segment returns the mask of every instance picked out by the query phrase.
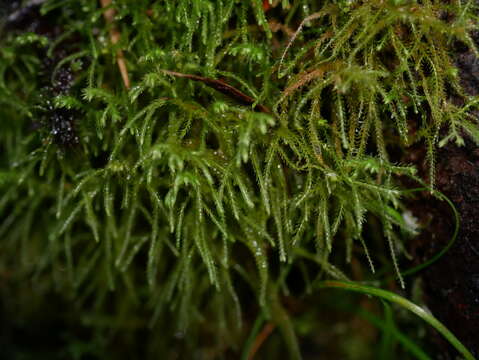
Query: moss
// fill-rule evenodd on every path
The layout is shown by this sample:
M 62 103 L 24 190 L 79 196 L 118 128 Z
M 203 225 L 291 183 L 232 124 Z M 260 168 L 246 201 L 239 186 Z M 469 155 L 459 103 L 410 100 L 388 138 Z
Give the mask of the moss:
M 222 351 L 231 348 L 239 354 L 247 329 L 241 321 L 251 318 L 243 310 L 263 313 L 281 328 L 292 354 L 297 354 L 295 334 L 279 299 L 286 294 L 297 277 L 309 284 L 295 294 L 314 289 L 315 281 L 326 278 L 366 280 L 353 274 L 350 262 L 388 271 L 394 267 L 400 285 L 404 286 L 395 254 L 403 251 L 409 228 L 402 217 L 404 189 L 400 179 L 415 178 L 415 167 L 399 163 L 401 156 L 415 142 L 428 148 L 429 177 L 422 180 L 434 186 L 435 148 L 452 140 L 461 146 L 465 135 L 479 142 L 477 122 L 469 113 L 479 102 L 463 93 L 450 53 L 454 41 L 475 49 L 468 32 L 476 26 L 473 2 L 415 1 L 244 1 L 224 0 L 134 1 L 118 0 L 102 8 L 96 0 L 50 1 L 29 3 L 16 18 L 6 17 L 0 48 L 0 183 L 1 253 L 0 270 L 9 275 L 3 291 L 10 292 L 16 282 L 31 281 L 38 286 L 35 303 L 54 293 L 80 312 L 77 320 L 91 329 L 97 349 L 70 350 L 78 354 L 110 349 L 120 331 L 122 339 L 135 338 L 146 325 L 154 327 L 145 346 L 147 355 L 170 349 L 190 354 L 195 349 Z M 117 66 L 125 62 L 131 89 Z M 376 237 L 383 239 L 387 250 L 372 239 Z

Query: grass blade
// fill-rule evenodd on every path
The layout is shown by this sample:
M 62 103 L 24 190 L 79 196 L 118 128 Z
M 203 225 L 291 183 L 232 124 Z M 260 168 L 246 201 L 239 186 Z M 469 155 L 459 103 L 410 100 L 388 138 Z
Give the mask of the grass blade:
M 356 283 L 339 281 L 324 281 L 319 284 L 319 288 L 335 288 L 375 296 L 397 304 L 414 313 L 430 325 L 444 337 L 466 360 L 475 360 L 474 356 L 467 349 L 454 334 L 450 331 L 438 320 L 432 315 L 425 311 L 424 309 L 403 297 L 392 292 L 370 286 L 362 285 Z

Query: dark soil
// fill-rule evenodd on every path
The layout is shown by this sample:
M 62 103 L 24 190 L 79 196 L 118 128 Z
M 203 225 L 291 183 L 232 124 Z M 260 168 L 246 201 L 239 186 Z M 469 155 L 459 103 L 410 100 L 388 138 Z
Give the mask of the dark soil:
M 75 121 L 78 116 L 75 110 L 63 108 L 55 108 L 52 99 L 59 95 L 68 95 L 74 81 L 74 75 L 69 65 L 57 68 L 58 63 L 68 56 L 75 39 L 65 39 L 49 57 L 47 54 L 48 46 L 37 50 L 43 60 L 39 73 L 38 80 L 41 86 L 38 109 L 43 109 L 34 115 L 41 121 L 32 124 L 32 129 L 42 129 L 45 137 L 52 140 L 55 144 L 66 147 L 78 144 L 78 138 L 75 127 Z M 59 14 L 51 13 L 46 16 L 41 16 L 40 9 L 45 0 L 30 0 L 23 4 L 19 1 L 10 1 L 0 0 L 0 20 L 5 23 L 0 25 L 0 37 L 1 31 L 22 32 L 32 32 L 46 37 L 50 43 L 55 41 L 64 32 L 61 28 L 55 25 L 55 17 Z
M 461 220 L 459 235 L 451 249 L 438 261 L 425 270 L 422 275 L 425 300 L 431 311 L 441 321 L 477 356 L 479 355 L 479 244 L 479 149 L 469 141 L 465 147 L 447 146 L 438 152 L 437 177 L 437 189 L 449 197 L 460 214 Z M 415 214 L 426 228 L 414 242 L 413 253 L 418 262 L 425 262 L 447 245 L 454 231 L 455 220 L 451 209 L 445 202 L 433 199 L 426 195 L 412 205 Z M 455 353 L 445 341 L 438 337 L 437 340 L 442 359 L 454 359 Z
M 468 139 L 465 146 L 459 147 L 453 144 L 448 145 L 438 151 L 436 173 L 437 189 L 446 195 L 453 203 L 460 215 L 460 231 L 455 243 L 445 255 L 422 273 L 423 287 L 426 302 L 433 314 L 453 332 L 475 356 L 479 358 L 479 147 Z M 426 229 L 415 239 L 412 250 L 417 262 L 425 262 L 447 245 L 454 231 L 454 217 L 451 209 L 446 203 L 432 198 L 426 194 L 412 204 L 412 210 Z M 463 88 L 468 95 L 479 96 L 479 60 L 466 47 L 456 46 L 455 64 L 460 71 Z M 455 359 L 456 352 L 438 335 L 435 340 L 439 348 L 438 359 Z M 424 149 L 418 149 L 408 152 L 406 161 L 415 163 L 426 174 L 425 153 Z M 479 30 L 471 35 L 479 45 Z M 476 116 L 479 122 L 479 112 L 475 112 Z

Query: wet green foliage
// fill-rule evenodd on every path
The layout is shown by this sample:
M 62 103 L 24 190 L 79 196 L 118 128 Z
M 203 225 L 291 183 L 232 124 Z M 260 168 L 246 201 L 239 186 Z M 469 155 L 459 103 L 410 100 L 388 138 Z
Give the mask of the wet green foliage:
M 400 164 L 400 154 L 415 142 L 426 145 L 430 172 L 426 181 L 433 185 L 435 148 L 451 140 L 461 145 L 465 135 L 479 143 L 479 130 L 470 112 L 479 102 L 463 94 L 450 54 L 453 42 L 475 48 L 467 32 L 476 25 L 471 1 L 339 1 L 283 0 L 265 14 L 261 1 L 210 0 L 114 1 L 115 25 L 122 37 L 115 46 L 109 40 L 111 34 L 96 0 L 65 1 L 51 0 L 42 5 L 42 14 L 53 14 L 63 35 L 53 40 L 31 33 L 7 32 L 0 40 L 0 253 L 0 273 L 7 274 L 11 283 L 30 281 L 40 297 L 54 290 L 71 300 L 81 312 L 81 322 L 97 330 L 99 340 L 108 343 L 117 331 L 128 333 L 147 324 L 162 335 L 145 344 L 147 354 L 174 347 L 174 336 L 185 339 L 181 349 L 211 348 L 220 353 L 229 347 L 240 351 L 245 336 L 243 302 L 253 303 L 281 328 L 292 357 L 298 357 L 293 327 L 277 298 L 288 293 L 288 273 L 302 271 L 309 291 L 320 278 L 349 279 L 351 258 L 358 258 L 372 270 L 393 264 L 400 285 L 404 285 L 396 259 L 405 247 L 403 234 L 412 231 L 402 216 L 400 178 L 416 176 L 414 167 Z M 78 145 L 58 146 L 45 125 L 34 131 L 32 124 L 42 123 L 42 57 L 39 50 L 45 45 L 50 56 L 63 47 L 69 52 L 55 68 L 70 68 L 74 75 L 73 90 L 51 99 L 55 107 L 74 110 Z M 200 82 L 168 75 L 165 70 L 223 80 L 270 109 L 271 113 L 258 112 Z M 133 87 L 125 90 L 116 63 L 117 50 L 122 48 Z M 384 238 L 385 250 L 370 242 L 371 230 Z

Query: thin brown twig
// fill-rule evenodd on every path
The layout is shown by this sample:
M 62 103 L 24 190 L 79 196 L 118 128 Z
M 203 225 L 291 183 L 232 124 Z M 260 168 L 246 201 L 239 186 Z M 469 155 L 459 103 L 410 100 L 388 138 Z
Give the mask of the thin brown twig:
M 112 24 L 114 20 L 115 10 L 111 7 L 112 0 L 100 0 L 101 8 L 107 8 L 103 13 L 106 23 L 111 26 L 110 29 L 110 39 L 113 45 L 117 44 L 120 39 L 120 33 L 116 27 Z M 125 88 L 128 89 L 130 88 L 130 82 L 125 60 L 121 49 L 117 49 L 117 62 L 122 78 Z
M 252 360 L 259 349 L 273 331 L 275 329 L 276 325 L 272 323 L 267 323 L 263 328 L 256 338 L 248 356 L 248 360 Z
M 195 81 L 199 81 L 212 88 L 236 100 L 240 104 L 249 106 L 254 104 L 254 110 L 257 111 L 270 114 L 271 110 L 265 106 L 261 104 L 255 104 L 255 99 L 245 94 L 239 90 L 221 80 L 213 79 L 200 76 L 196 75 L 180 73 L 172 71 L 166 70 L 161 70 L 165 73 L 176 77 L 185 78 Z

